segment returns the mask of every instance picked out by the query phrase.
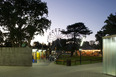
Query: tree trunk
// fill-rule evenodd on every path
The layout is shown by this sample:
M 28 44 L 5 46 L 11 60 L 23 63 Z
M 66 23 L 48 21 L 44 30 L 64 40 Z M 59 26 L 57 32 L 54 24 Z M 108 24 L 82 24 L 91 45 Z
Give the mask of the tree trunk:
M 23 47 L 21 46 L 22 44 L 20 40 L 19 39 L 18 42 L 18 47 Z
M 30 44 L 31 40 L 28 41 L 28 45 L 30 48 L 31 45 Z
M 71 56 L 70 57 L 74 56 L 73 55 L 73 51 L 71 51 Z
M 32 39 L 30 39 L 32 38 L 28 39 L 28 46 L 31 47 L 30 43 Z
M 76 36 L 74 31 L 74 44 L 72 49 L 73 49 L 71 52 L 71 58 L 73 56 L 73 52 L 74 52 L 76 48 L 75 49 L 76 45 L 75 47 L 76 41 Z

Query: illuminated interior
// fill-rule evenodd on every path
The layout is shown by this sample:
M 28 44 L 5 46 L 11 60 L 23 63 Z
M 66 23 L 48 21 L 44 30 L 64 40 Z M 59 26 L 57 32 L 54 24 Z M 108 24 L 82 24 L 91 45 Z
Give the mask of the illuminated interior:
M 32 54 L 34 61 L 35 62 L 39 62 L 40 59 L 45 59 L 45 52 L 47 51 L 44 50 L 32 49 Z
M 81 53 L 81 55 L 84 56 L 103 56 L 101 54 L 101 50 L 96 49 L 92 50 L 83 50 L 82 48 Z M 80 56 L 80 52 L 78 51 L 77 50 L 78 56 Z

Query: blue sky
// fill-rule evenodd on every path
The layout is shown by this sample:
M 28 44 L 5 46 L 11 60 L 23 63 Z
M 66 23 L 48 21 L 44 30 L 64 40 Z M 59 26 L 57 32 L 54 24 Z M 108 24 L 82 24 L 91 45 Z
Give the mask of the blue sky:
M 111 13 L 115 14 L 116 12 L 116 0 L 43 0 L 41 1 L 47 2 L 48 10 L 49 11 L 48 16 L 48 20 L 49 18 L 52 22 L 50 29 L 46 32 L 45 32 L 44 36 L 35 36 L 35 39 L 31 42 L 38 41 L 42 43 L 47 43 L 47 38 L 48 34 L 50 31 L 56 29 L 54 28 L 66 29 L 67 26 L 78 22 L 83 22 L 85 25 L 87 27 L 94 32 L 92 33 L 94 34 L 88 35 L 86 39 L 87 41 L 91 40 L 95 40 L 95 35 L 105 24 L 104 22 Z

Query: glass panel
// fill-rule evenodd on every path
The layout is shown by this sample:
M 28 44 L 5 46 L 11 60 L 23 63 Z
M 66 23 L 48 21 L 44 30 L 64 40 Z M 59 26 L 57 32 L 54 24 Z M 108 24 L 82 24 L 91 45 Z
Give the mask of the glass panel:
M 116 37 L 110 37 L 112 38 L 107 38 L 103 39 L 103 72 L 107 74 L 114 75 L 116 75 Z

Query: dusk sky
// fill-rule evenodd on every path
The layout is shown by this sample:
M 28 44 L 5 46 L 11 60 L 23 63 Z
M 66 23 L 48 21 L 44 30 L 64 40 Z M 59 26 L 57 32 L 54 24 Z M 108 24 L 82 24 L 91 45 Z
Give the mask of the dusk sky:
M 35 36 L 35 39 L 31 42 L 38 41 L 41 43 L 47 43 L 47 38 L 48 34 L 50 31 L 56 29 L 54 28 L 66 29 L 67 26 L 75 23 L 82 22 L 84 23 L 86 27 L 87 27 L 94 32 L 90 35 L 86 37 L 87 42 L 88 41 L 93 40 L 95 40 L 95 35 L 105 24 L 104 22 L 111 13 L 114 14 L 116 13 L 116 0 L 43 0 L 41 1 L 47 2 L 48 10 L 49 11 L 48 15 L 48 19 L 51 20 L 52 23 L 50 28 L 42 37 L 38 35 L 39 36 Z

